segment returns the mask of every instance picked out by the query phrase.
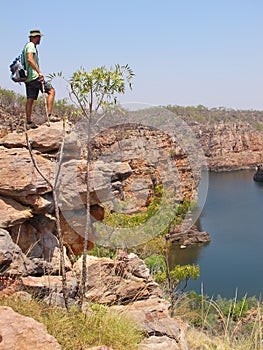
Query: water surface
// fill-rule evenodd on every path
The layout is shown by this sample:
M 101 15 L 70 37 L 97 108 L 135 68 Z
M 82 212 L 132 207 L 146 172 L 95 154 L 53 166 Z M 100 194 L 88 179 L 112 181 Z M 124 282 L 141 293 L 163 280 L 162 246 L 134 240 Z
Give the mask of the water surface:
M 209 232 L 211 239 L 211 243 L 204 247 L 196 247 L 177 250 L 173 250 L 172 257 L 173 264 L 178 263 L 183 264 L 191 263 L 200 264 L 201 274 L 197 281 L 189 281 L 189 289 L 193 289 L 200 293 L 202 283 L 205 294 L 217 296 L 219 294 L 222 296 L 230 298 L 234 297 L 237 288 L 239 297 L 241 297 L 247 293 L 248 296 L 258 296 L 263 294 L 263 184 L 254 182 L 253 177 L 254 171 L 240 171 L 228 173 L 209 173 L 209 186 L 208 193 L 205 205 L 199 220 L 201 230 Z

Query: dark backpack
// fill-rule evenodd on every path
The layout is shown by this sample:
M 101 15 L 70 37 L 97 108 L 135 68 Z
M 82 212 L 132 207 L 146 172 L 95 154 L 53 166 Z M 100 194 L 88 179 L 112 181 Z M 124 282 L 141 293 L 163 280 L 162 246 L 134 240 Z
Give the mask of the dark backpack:
M 10 66 L 11 75 L 11 79 L 15 82 L 20 82 L 18 83 L 25 82 L 27 78 L 27 72 L 25 68 L 24 52 L 22 52 L 12 63 Z

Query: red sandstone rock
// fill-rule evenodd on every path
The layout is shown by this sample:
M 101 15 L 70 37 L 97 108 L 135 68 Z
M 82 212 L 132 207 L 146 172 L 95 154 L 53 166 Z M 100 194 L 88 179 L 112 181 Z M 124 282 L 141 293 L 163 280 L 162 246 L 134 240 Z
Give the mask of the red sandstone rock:
M 13 311 L 12 308 L 5 306 L 0 306 L 0 350 L 14 350 L 18 349 L 29 350 L 60 350 L 61 348 L 56 339 L 52 336 L 47 333 L 46 325 L 40 323 L 29 317 L 23 316 Z

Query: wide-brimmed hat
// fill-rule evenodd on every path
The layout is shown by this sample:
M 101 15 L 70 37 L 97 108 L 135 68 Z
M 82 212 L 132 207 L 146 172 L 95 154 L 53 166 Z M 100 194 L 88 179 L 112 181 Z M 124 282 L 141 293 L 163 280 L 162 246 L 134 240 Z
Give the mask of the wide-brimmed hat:
M 41 30 L 35 29 L 31 30 L 30 31 L 29 37 L 41 36 L 42 38 L 43 34 L 39 31 Z

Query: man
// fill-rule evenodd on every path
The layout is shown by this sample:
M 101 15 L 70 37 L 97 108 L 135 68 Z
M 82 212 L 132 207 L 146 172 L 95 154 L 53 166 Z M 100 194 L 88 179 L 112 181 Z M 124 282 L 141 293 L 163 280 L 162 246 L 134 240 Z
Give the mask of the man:
M 37 128 L 36 124 L 32 120 L 32 109 L 34 101 L 38 98 L 39 91 L 43 92 L 43 87 L 46 94 L 47 92 L 47 110 L 48 116 L 52 122 L 55 118 L 54 117 L 52 121 L 51 115 L 55 96 L 55 91 L 53 87 L 44 80 L 44 75 L 40 72 L 38 53 L 36 46 L 40 44 L 41 38 L 43 35 L 39 30 L 35 29 L 30 31 L 29 37 L 30 41 L 25 45 L 24 50 L 25 67 L 28 73 L 27 79 L 25 83 L 26 87 L 26 94 L 27 98 L 26 107 L 26 118 L 28 127 L 33 128 Z

